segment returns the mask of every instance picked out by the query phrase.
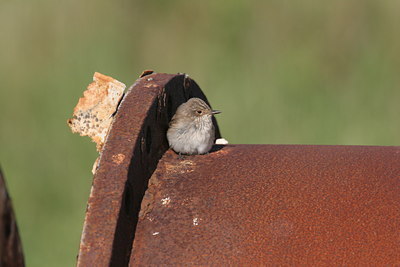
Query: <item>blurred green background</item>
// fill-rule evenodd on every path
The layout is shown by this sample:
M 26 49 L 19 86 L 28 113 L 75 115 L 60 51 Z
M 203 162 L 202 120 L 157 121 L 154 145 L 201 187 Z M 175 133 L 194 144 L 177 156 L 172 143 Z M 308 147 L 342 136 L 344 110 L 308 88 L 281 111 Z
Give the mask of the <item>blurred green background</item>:
M 73 266 L 76 260 L 83 220 L 92 177 L 91 169 L 96 156 L 95 145 L 88 140 L 72 134 L 66 124 L 79 97 L 90 82 L 95 71 L 111 76 L 130 86 L 145 68 L 170 73 L 185 72 L 198 82 L 215 108 L 224 111 L 218 118 L 224 137 L 232 143 L 293 144 L 392 145 L 400 144 L 399 100 L 400 96 L 400 1 L 387 0 L 293 1 L 196 1 L 188 0 L 160 1 L 106 1 L 102 0 L 38 1 L 0 0 L 0 123 L 0 162 L 13 200 L 28 266 Z

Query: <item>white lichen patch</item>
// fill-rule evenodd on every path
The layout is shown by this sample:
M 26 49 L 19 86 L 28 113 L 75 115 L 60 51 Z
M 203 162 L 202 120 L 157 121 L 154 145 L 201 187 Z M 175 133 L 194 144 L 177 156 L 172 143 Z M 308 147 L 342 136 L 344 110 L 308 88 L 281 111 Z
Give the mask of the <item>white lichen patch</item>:
M 165 197 L 167 198 L 162 198 L 161 201 L 162 205 L 168 205 L 169 204 L 171 200 L 170 197 Z

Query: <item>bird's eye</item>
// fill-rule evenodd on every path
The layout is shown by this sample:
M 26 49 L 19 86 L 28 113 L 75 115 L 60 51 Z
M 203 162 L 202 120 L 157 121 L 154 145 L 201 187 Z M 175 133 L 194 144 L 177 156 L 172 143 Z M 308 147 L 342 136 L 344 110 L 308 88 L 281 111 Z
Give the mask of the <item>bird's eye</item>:
M 200 110 L 197 111 L 198 114 L 202 114 L 202 111 Z

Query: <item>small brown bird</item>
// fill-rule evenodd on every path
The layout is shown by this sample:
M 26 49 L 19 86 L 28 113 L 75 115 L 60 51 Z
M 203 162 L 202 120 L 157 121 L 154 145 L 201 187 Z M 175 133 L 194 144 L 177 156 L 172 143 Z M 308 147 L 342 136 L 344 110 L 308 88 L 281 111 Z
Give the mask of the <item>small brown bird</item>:
M 212 120 L 212 116 L 221 112 L 217 110 L 212 110 L 201 98 L 192 98 L 179 106 L 169 125 L 169 128 L 167 132 L 167 137 L 170 147 L 176 152 L 180 154 L 186 154 L 190 155 L 197 154 L 204 154 L 209 152 L 215 141 L 215 129 Z

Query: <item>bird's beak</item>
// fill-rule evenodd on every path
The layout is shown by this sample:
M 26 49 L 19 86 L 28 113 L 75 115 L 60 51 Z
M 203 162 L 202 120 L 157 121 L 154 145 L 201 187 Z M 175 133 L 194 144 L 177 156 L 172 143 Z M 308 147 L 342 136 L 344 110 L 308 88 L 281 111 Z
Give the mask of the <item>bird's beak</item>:
M 221 113 L 221 111 L 217 110 L 212 110 L 212 113 L 213 115 Z

